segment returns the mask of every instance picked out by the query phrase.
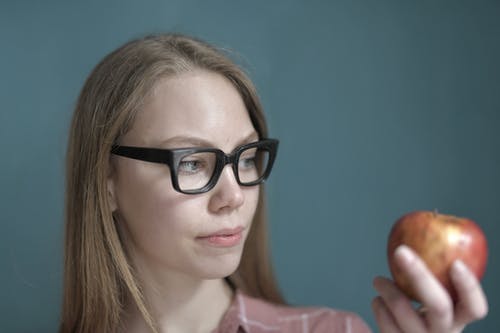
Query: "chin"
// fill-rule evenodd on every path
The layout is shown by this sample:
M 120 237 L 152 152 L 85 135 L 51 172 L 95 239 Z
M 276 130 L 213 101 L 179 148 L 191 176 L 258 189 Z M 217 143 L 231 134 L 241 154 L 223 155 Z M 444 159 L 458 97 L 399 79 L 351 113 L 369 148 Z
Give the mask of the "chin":
M 205 279 L 217 279 L 224 278 L 230 275 L 235 272 L 239 265 L 241 258 L 241 253 L 237 254 L 226 255 L 213 259 L 203 263 L 202 267 L 199 267 L 199 271 L 201 276 Z

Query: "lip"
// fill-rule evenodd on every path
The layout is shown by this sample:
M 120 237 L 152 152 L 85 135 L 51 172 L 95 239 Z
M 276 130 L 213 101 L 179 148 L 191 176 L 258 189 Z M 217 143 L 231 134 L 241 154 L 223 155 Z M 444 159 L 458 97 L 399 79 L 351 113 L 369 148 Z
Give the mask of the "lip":
M 196 239 L 202 242 L 211 246 L 220 247 L 232 247 L 238 245 L 242 240 L 244 227 L 237 227 L 235 228 L 227 228 L 221 229 L 213 233 L 197 237 Z

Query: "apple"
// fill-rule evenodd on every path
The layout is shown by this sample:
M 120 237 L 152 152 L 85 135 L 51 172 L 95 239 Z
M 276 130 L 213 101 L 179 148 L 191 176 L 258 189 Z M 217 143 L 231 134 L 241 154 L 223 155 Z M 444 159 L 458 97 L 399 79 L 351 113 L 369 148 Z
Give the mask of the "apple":
M 485 271 L 488 251 L 486 238 L 483 232 L 475 222 L 469 219 L 448 215 L 440 214 L 435 211 L 415 211 L 404 215 L 397 220 L 393 226 L 388 239 L 387 253 L 390 271 L 397 286 L 412 300 L 420 301 L 405 275 L 396 264 L 394 258 L 394 251 L 400 244 L 405 244 L 415 251 L 422 259 L 430 270 L 449 293 L 453 300 L 457 302 L 457 296 L 450 278 L 449 270 L 453 262 L 457 259 L 462 260 L 478 279 L 482 278 Z

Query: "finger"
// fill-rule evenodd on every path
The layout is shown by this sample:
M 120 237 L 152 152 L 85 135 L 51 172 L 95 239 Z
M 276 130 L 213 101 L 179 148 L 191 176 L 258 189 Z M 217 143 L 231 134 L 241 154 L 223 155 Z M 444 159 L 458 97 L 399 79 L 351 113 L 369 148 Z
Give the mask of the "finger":
M 440 283 L 427 268 L 425 264 L 409 247 L 402 245 L 397 248 L 394 255 L 397 263 L 405 273 L 407 278 L 410 282 L 426 310 L 425 318 L 432 331 L 443 332 L 448 331 L 453 324 L 453 304 L 450 296 Z
M 397 287 L 391 280 L 377 276 L 374 281 L 374 287 L 379 293 L 385 306 L 391 315 L 394 321 L 403 332 L 425 332 L 425 323 L 413 307 L 410 301 Z
M 458 303 L 456 304 L 455 321 L 458 324 L 462 324 L 464 325 L 474 320 L 481 319 L 487 315 L 488 311 L 488 306 L 486 296 L 477 279 L 462 261 L 458 260 L 453 263 L 450 274 L 451 274 L 451 278 L 458 296 Z
M 372 302 L 372 308 L 377 324 L 377 325 L 382 333 L 400 333 L 402 332 L 397 325 L 387 306 L 385 305 L 384 301 L 381 296 L 377 296 Z

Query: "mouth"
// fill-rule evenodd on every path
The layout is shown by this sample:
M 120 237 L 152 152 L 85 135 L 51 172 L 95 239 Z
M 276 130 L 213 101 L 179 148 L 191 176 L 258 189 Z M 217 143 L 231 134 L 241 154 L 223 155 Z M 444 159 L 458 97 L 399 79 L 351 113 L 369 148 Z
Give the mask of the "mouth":
M 235 227 L 237 228 L 226 229 L 222 229 L 210 234 L 197 237 L 196 239 L 201 242 L 211 246 L 220 247 L 232 247 L 238 245 L 242 240 L 244 227 Z

